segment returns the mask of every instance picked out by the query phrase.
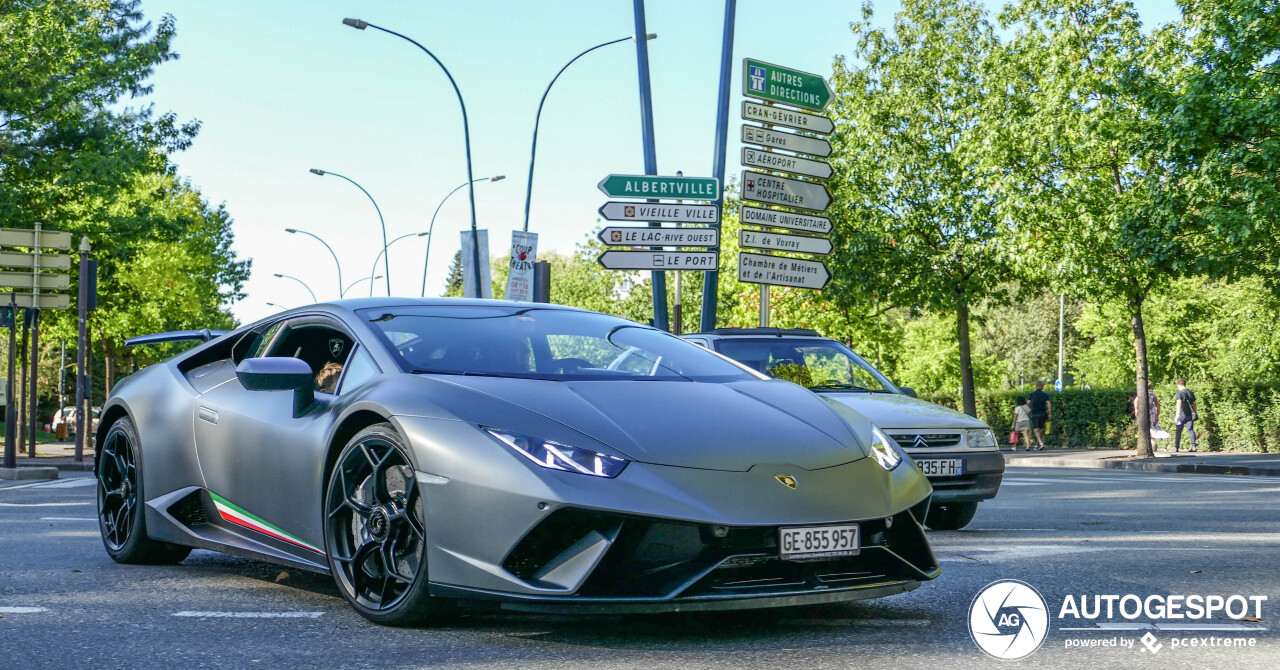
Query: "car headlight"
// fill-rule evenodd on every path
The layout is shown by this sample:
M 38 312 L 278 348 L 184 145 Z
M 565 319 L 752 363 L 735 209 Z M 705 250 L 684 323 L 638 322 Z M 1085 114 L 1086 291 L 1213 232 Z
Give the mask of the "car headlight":
M 589 450 L 581 449 L 551 441 L 485 427 L 486 432 L 508 445 L 527 458 L 545 468 L 599 477 L 612 478 L 620 474 L 629 461 L 623 459 Z
M 993 432 L 989 429 L 974 429 L 966 431 L 967 437 L 967 442 L 969 447 L 997 447 L 996 439 Z
M 872 456 L 886 471 L 890 471 L 897 467 L 902 461 L 901 453 L 894 442 L 877 427 L 872 426 L 872 441 L 871 448 Z

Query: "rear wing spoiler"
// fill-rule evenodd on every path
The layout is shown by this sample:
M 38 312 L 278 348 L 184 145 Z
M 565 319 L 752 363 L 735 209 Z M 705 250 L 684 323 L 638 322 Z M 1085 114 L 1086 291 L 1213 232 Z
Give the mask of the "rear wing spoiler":
M 173 331 L 137 336 L 125 340 L 125 347 L 169 342 L 188 341 L 197 341 L 206 342 L 224 335 L 231 331 L 217 330 L 206 329 L 196 330 Z

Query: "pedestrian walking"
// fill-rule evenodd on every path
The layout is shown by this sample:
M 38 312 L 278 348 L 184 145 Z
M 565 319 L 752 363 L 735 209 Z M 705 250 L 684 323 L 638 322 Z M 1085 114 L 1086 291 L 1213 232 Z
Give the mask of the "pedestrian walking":
M 1187 429 L 1190 441 L 1189 452 L 1197 452 L 1197 438 L 1194 428 L 1194 423 L 1198 418 L 1195 393 L 1187 388 L 1185 379 L 1177 379 L 1176 383 L 1178 390 L 1175 395 L 1175 435 L 1174 452 L 1179 451 L 1183 428 Z
M 1020 432 L 1029 451 L 1032 445 L 1030 432 L 1032 427 L 1032 422 L 1030 413 L 1030 409 L 1027 403 L 1027 398 L 1023 396 L 1017 396 L 1014 411 L 1014 419 L 1012 437 L 1013 447 L 1013 451 L 1017 452 L 1017 438 Z
M 1157 396 L 1154 391 L 1148 390 L 1148 406 L 1150 433 L 1152 438 L 1163 440 L 1167 439 L 1172 436 L 1159 426 L 1160 408 L 1160 404 Z M 1131 410 L 1136 422 L 1138 418 L 1138 411 L 1137 394 L 1131 400 Z
M 1044 431 L 1047 422 L 1052 420 L 1052 405 L 1049 394 L 1044 391 L 1045 382 L 1037 379 L 1035 391 L 1028 395 L 1029 412 L 1031 425 L 1038 445 L 1033 450 L 1043 450 L 1045 445 L 1043 441 Z M 1030 449 L 1030 439 L 1027 445 Z

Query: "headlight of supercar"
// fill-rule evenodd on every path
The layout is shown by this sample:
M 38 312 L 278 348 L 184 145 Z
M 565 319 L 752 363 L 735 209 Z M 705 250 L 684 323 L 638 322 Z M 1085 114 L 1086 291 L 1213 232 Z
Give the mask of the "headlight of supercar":
M 966 431 L 967 435 L 967 442 L 969 447 L 976 447 L 980 448 L 987 447 L 996 447 L 997 445 L 994 433 L 988 429 L 973 429 Z
M 871 451 L 873 457 L 885 470 L 890 471 L 897 467 L 902 460 L 901 453 L 892 440 L 877 427 L 873 426 Z
M 483 428 L 486 432 L 508 445 L 527 458 L 545 468 L 599 477 L 612 478 L 620 474 L 629 461 L 593 451 L 581 449 L 551 441 L 489 428 Z

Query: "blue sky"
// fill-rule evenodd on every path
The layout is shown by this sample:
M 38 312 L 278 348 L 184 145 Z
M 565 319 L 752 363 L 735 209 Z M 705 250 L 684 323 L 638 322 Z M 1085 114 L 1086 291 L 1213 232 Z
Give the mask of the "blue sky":
M 333 259 L 317 241 L 283 232 L 289 226 L 321 235 L 337 251 L 346 284 L 369 274 L 382 242 L 377 216 L 365 196 L 345 181 L 309 174 L 310 167 L 341 173 L 360 183 L 379 201 L 390 237 L 424 231 L 442 198 L 466 180 L 461 113 L 446 77 L 426 55 L 401 39 L 372 30 L 358 31 L 341 24 L 342 17 L 357 17 L 408 35 L 429 47 L 452 72 L 468 106 L 475 177 L 506 174 L 504 181 L 475 185 L 478 226 L 490 229 L 491 253 L 504 254 L 512 230 L 521 227 L 531 134 L 538 100 L 554 73 L 582 49 L 634 33 L 632 3 L 626 0 L 440 1 L 143 0 L 147 17 L 175 16 L 179 59 L 158 68 L 149 102 L 204 125 L 192 148 L 174 157 L 182 173 L 214 203 L 224 202 L 235 219 L 236 251 L 254 262 L 247 297 L 232 310 L 244 322 L 275 312 L 268 302 L 291 307 L 310 301 L 302 285 L 272 275 L 289 274 L 304 280 L 322 301 L 337 297 L 338 285 Z M 595 228 L 598 208 L 606 199 L 595 184 L 609 173 L 643 173 L 635 45 L 629 41 L 594 51 L 571 66 L 554 86 L 543 111 L 529 230 L 540 233 L 539 249 L 569 252 Z M 714 0 L 647 0 L 647 30 L 660 36 L 649 43 L 659 174 L 710 175 L 723 4 Z M 848 25 L 860 16 L 860 2 L 825 0 L 739 0 L 733 62 L 748 56 L 827 76 L 834 57 L 853 51 Z M 469 218 L 465 188 L 445 203 L 435 223 L 426 294 L 438 295 Z M 426 238 L 413 237 L 390 248 L 392 293 L 419 295 Z M 726 180 L 737 172 L 740 83 L 735 74 Z M 1137 3 L 1145 24 L 1174 21 L 1177 7 L 1168 0 Z M 889 22 L 897 2 L 875 2 L 877 22 Z M 367 281 L 348 295 L 368 295 Z M 386 294 L 381 279 L 374 294 Z

